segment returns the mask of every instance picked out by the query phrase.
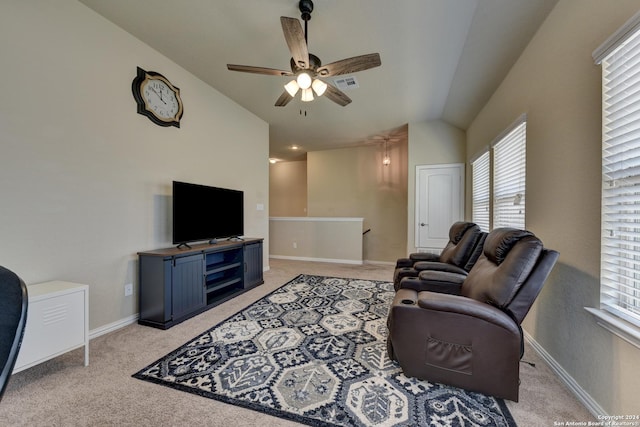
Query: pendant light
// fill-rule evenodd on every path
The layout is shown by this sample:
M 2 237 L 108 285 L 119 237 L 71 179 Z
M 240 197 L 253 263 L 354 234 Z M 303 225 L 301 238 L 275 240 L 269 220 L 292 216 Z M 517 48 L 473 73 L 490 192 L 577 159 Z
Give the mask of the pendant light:
M 384 150 L 385 153 L 383 158 L 383 162 L 382 162 L 384 166 L 388 166 L 391 162 L 388 149 L 388 139 L 385 139 Z

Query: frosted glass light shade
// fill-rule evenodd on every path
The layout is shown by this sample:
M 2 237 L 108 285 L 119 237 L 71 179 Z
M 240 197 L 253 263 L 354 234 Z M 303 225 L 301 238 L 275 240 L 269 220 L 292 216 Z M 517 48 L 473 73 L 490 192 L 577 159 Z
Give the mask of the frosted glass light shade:
M 324 92 L 325 92 L 327 88 L 327 84 L 319 79 L 315 79 L 312 84 L 312 87 L 315 92 L 317 96 L 322 96 Z
M 301 100 L 304 102 L 309 102 L 313 100 L 314 99 L 313 94 L 313 92 L 311 88 L 306 88 L 308 89 L 302 89 L 302 91 Z
M 310 75 L 309 74 L 305 72 L 301 72 L 297 77 L 296 79 L 298 84 L 301 89 L 308 89 L 310 88 L 312 83 L 312 79 Z
M 292 80 L 285 85 L 284 86 L 285 90 L 289 93 L 291 97 L 294 97 L 298 91 L 299 90 L 299 86 L 296 80 Z

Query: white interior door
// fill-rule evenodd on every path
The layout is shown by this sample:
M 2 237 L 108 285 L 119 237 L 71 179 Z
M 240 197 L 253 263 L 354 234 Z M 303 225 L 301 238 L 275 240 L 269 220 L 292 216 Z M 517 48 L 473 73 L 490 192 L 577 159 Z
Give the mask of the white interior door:
M 441 250 L 448 241 L 448 233 L 452 223 L 464 219 L 464 201 L 463 197 L 464 169 L 464 164 L 444 164 L 440 165 L 416 166 L 416 222 L 415 226 L 416 234 L 415 243 L 417 248 Z

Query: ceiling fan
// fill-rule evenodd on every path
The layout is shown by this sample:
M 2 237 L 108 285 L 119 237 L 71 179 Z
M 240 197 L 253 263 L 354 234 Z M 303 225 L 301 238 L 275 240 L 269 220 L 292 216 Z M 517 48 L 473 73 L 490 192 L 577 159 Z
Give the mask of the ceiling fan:
M 295 18 L 285 17 L 280 18 L 284 36 L 291 54 L 290 66 L 291 71 L 243 65 L 227 64 L 228 70 L 260 74 L 282 76 L 292 76 L 296 77 L 285 85 L 285 90 L 274 105 L 281 107 L 287 105 L 300 90 L 301 92 L 301 100 L 307 102 L 313 100 L 313 92 L 318 96 L 325 94 L 327 98 L 342 106 L 348 105 L 352 100 L 343 92 L 331 84 L 320 79 L 322 78 L 336 76 L 370 69 L 381 65 L 380 55 L 376 53 L 353 57 L 322 65 L 318 57 L 308 52 L 307 37 L 308 37 L 307 24 L 310 19 L 313 8 L 313 0 L 299 0 L 299 6 L 301 17 L 305 24 L 304 32 L 299 20 Z

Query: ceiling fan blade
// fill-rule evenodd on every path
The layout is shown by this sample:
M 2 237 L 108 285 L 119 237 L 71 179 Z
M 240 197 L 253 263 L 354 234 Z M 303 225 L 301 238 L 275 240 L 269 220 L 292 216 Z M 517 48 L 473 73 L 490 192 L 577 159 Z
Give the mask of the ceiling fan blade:
M 289 93 L 285 90 L 277 100 L 275 104 L 275 106 L 280 107 L 282 107 L 288 104 L 293 98 Z
M 283 76 L 290 76 L 294 74 L 289 71 L 274 69 L 270 68 L 260 67 L 241 65 L 231 64 L 227 64 L 228 70 L 235 71 L 268 75 Z
M 322 66 L 317 69 L 318 74 L 323 77 L 334 76 L 352 73 L 365 70 L 376 67 L 381 65 L 381 60 L 378 53 L 374 53 L 372 54 L 362 55 L 341 60 Z
M 299 68 L 305 69 L 309 68 L 309 55 L 304 33 L 299 20 L 295 18 L 281 17 L 281 23 L 284 35 L 292 57 Z
M 338 89 L 334 86 L 330 84 L 327 84 L 327 88 L 323 96 L 325 96 L 334 102 L 342 106 L 345 106 L 352 102 L 352 101 L 345 93 Z

